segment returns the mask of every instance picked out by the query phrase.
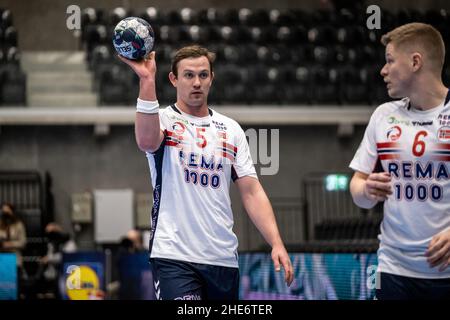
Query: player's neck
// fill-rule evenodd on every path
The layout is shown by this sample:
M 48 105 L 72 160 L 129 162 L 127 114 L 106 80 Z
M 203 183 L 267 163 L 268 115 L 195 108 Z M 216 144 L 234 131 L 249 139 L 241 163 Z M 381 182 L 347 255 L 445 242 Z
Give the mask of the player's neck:
M 176 105 L 180 111 L 181 111 L 192 116 L 199 117 L 204 117 L 208 116 L 209 112 L 208 107 L 206 102 L 201 106 L 190 106 L 182 101 L 183 100 L 177 100 Z
M 411 106 L 416 109 L 424 111 L 429 110 L 438 106 L 443 102 L 446 97 L 448 92 L 448 88 L 444 86 L 441 80 L 435 79 L 429 79 L 424 83 L 418 83 L 416 87 L 418 89 L 412 91 L 409 97 Z

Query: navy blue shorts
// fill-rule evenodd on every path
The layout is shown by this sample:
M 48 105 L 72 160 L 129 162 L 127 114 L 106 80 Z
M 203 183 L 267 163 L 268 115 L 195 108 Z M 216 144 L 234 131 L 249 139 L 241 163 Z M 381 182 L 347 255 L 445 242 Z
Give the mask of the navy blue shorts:
M 400 276 L 382 272 L 380 275 L 380 285 L 379 289 L 376 289 L 376 298 L 379 300 L 413 300 L 422 299 L 420 300 L 450 299 L 450 278 L 438 279 L 425 279 Z
M 156 297 L 161 300 L 238 300 L 239 294 L 239 268 L 234 268 L 194 263 L 182 261 L 158 258 L 150 258 L 154 282 Z

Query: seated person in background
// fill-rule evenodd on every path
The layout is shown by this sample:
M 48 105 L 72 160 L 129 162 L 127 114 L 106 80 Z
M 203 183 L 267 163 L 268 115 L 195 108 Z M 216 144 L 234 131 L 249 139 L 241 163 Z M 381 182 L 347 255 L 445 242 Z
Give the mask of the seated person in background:
M 21 251 L 25 248 L 26 244 L 26 230 L 24 225 L 22 221 L 16 216 L 14 206 L 9 203 L 3 203 L 1 207 L 0 226 L 0 252 L 6 252 L 15 253 L 17 256 L 17 264 L 20 273 L 22 270 L 22 258 Z
M 119 253 L 136 253 L 141 251 L 144 250 L 143 243 L 143 239 L 142 235 L 139 230 L 133 229 L 128 231 L 125 237 L 123 237 L 120 244 Z
M 58 278 L 62 260 L 62 253 L 74 253 L 77 249 L 76 243 L 73 241 L 68 233 L 63 231 L 62 227 L 58 224 L 53 222 L 47 225 L 45 229 L 45 234 L 48 239 L 46 255 L 40 258 L 41 269 L 39 273 L 42 288 L 45 292 L 47 297 L 54 298 L 58 296 Z
M 118 299 L 119 290 L 121 285 L 119 279 L 119 267 L 121 258 L 130 254 L 134 254 L 139 253 L 144 251 L 145 249 L 143 245 L 143 237 L 140 231 L 135 229 L 131 229 L 122 237 L 114 259 L 114 263 L 112 271 L 112 277 L 113 281 L 107 285 L 108 296 L 112 299 Z

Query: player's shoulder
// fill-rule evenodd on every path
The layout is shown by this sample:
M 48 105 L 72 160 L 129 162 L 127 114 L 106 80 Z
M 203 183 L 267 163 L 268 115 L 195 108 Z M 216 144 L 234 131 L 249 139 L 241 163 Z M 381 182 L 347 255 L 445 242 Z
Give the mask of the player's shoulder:
M 159 112 L 160 116 L 160 118 L 166 121 L 178 121 L 187 123 L 187 120 L 184 119 L 184 117 L 182 117 L 179 111 L 175 110 L 172 106 L 173 105 L 170 105 L 164 108 L 160 108 Z
M 169 106 L 161 107 L 160 106 L 159 113 L 162 114 L 169 114 L 174 112 L 174 111 L 170 104 Z
M 378 106 L 373 113 L 373 117 L 379 118 L 382 117 L 386 116 L 391 115 L 396 112 L 404 112 L 404 110 L 406 110 L 409 103 L 409 99 L 407 98 L 403 98 L 403 99 L 386 102 Z
M 228 127 L 232 129 L 233 130 L 242 130 L 240 124 L 235 120 L 229 117 L 224 115 L 216 110 L 210 108 L 210 109 L 212 113 L 212 121 L 215 125 Z

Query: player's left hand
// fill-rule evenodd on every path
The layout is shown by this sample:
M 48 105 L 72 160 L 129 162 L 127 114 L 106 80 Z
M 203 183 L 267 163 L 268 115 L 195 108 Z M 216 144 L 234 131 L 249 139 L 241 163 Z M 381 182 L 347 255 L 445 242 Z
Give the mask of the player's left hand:
M 447 230 L 442 232 L 434 236 L 430 242 L 428 249 L 425 254 L 426 254 L 428 263 L 433 268 L 440 265 L 439 270 L 440 272 L 444 271 L 449 266 L 450 262 L 450 229 Z
M 272 251 L 271 256 L 275 267 L 275 271 L 278 272 L 281 270 L 280 263 L 281 265 L 285 271 L 285 280 L 287 285 L 290 286 L 292 282 L 294 277 L 292 264 L 288 254 L 284 246 L 282 245 L 274 245 L 272 249 Z

